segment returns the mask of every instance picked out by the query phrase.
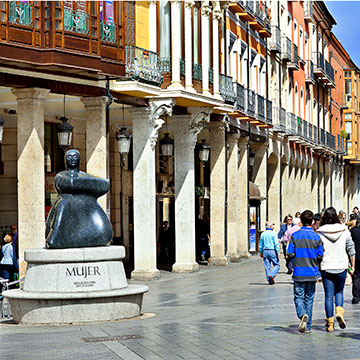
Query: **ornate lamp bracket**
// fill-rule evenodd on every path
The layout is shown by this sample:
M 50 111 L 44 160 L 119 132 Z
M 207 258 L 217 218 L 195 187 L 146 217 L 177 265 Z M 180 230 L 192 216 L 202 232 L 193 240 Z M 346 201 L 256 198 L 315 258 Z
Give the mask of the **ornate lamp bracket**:
M 194 150 L 197 140 L 197 136 L 204 127 L 205 122 L 209 123 L 210 119 L 210 115 L 212 111 L 212 108 L 189 108 L 188 110 L 191 114 L 191 121 L 189 127 L 189 131 L 192 135 L 192 146 Z
M 172 116 L 172 109 L 176 102 L 172 99 L 162 99 L 160 100 L 151 100 L 149 105 L 150 111 L 149 122 L 149 126 L 151 130 L 150 139 L 151 148 L 154 150 L 156 143 L 158 139 L 158 132 L 165 122 L 164 120 L 159 117 L 165 115 Z

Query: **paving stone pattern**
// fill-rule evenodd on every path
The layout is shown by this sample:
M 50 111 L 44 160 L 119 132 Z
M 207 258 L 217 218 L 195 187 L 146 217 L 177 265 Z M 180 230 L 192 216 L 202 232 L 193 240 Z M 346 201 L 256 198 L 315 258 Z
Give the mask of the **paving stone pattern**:
M 131 360 L 144 359 L 148 360 L 243 359 L 337 359 L 360 359 L 360 305 L 351 305 L 351 286 L 345 286 L 345 316 L 348 327 L 343 331 L 337 327 L 334 333 L 326 333 L 324 327 L 323 285 L 318 283 L 314 308 L 312 334 L 300 334 L 297 330 L 298 323 L 293 302 L 291 277 L 285 274 L 284 262 L 276 280 L 276 284 L 272 286 L 266 284 L 262 261 L 258 257 L 225 267 L 211 267 L 201 266 L 200 272 L 191 274 L 177 274 L 162 272 L 161 280 L 148 283 L 150 290 L 145 296 L 143 309 L 144 313 L 154 313 L 156 316 L 133 320 L 83 325 L 49 326 L 18 326 L 5 321 L 0 322 L 0 355 L 2 359 L 12 360 L 63 360 L 67 359 L 102 360 L 118 359 Z M 89 339 L 94 337 L 94 341 L 85 341 Z

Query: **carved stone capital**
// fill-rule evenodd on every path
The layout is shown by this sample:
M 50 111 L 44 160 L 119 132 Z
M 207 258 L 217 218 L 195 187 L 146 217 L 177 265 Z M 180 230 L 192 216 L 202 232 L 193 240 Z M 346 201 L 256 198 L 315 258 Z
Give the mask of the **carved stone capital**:
M 150 6 L 155 5 L 156 5 L 158 1 L 156 0 L 149 0 L 148 2 Z
M 43 100 L 45 99 L 50 91 L 49 89 L 39 88 L 33 87 L 35 88 L 15 88 L 11 89 L 12 93 L 16 96 L 17 100 L 17 101 L 22 100 L 31 100 L 29 99 Z
M 211 7 L 207 4 L 203 4 L 201 7 L 201 14 L 204 16 L 209 16 L 211 12 Z
M 201 108 L 197 108 L 193 107 L 195 108 L 188 108 L 188 112 L 189 111 L 191 115 L 191 119 L 189 127 L 189 132 L 192 136 L 191 143 L 192 149 L 194 149 L 196 145 L 197 140 L 197 136 L 201 131 L 204 127 L 205 122 L 209 123 L 210 119 L 210 115 L 212 111 L 212 108 L 207 108 L 205 107 Z
M 213 19 L 217 21 L 220 21 L 222 18 L 222 14 L 221 10 L 214 10 L 213 13 Z
M 163 119 L 159 118 L 164 115 L 172 116 L 172 111 L 174 104 L 174 99 L 161 99 L 159 100 L 151 100 L 149 103 L 149 125 L 152 130 L 150 136 L 150 143 L 153 150 L 156 145 L 158 138 L 158 132 L 165 122 Z
M 195 5 L 195 1 L 193 0 L 185 0 L 184 4 L 185 6 L 185 8 L 191 8 Z
M 81 101 L 82 101 L 86 108 L 103 107 L 105 107 L 107 103 L 108 99 L 108 98 L 104 96 L 100 96 L 98 97 L 81 97 Z

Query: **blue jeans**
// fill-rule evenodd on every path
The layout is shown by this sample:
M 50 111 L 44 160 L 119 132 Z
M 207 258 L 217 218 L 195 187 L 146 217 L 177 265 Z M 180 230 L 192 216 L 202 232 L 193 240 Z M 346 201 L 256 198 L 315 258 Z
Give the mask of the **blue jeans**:
M 267 281 L 269 281 L 269 276 L 275 277 L 278 272 L 280 268 L 280 264 L 279 261 L 278 256 L 275 250 L 272 250 L 266 249 L 264 250 L 263 251 L 263 258 L 266 275 Z M 274 265 L 272 272 L 271 270 L 271 263 Z
M 310 330 L 312 321 L 312 311 L 315 294 L 315 290 L 316 282 L 300 282 L 294 281 L 294 299 L 296 310 L 297 315 L 300 320 L 304 314 L 308 314 L 308 319 L 306 327 L 306 330 Z
M 343 293 L 345 282 L 346 280 L 347 270 L 344 270 L 343 272 L 336 274 L 329 273 L 325 271 L 321 271 L 322 279 L 325 295 L 325 306 L 326 318 L 330 318 L 334 316 L 334 296 L 335 298 L 335 305 L 342 307 L 344 302 Z

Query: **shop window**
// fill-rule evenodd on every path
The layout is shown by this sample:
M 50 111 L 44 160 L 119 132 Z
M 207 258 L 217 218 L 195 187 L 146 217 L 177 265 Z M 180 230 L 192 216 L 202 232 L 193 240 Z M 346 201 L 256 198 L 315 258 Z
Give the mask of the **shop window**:
M 346 131 L 348 135 L 348 139 L 351 143 L 352 137 L 352 121 L 346 121 L 345 126 L 345 131 Z

